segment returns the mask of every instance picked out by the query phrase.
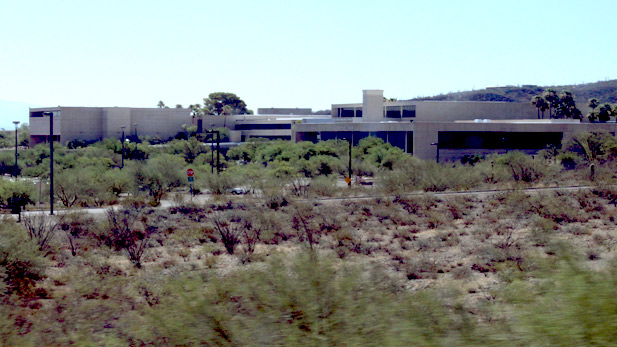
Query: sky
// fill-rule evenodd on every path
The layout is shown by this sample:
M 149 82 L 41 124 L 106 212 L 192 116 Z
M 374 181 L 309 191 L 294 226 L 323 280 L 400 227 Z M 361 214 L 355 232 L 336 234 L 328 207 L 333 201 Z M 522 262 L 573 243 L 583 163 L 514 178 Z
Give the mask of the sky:
M 102 106 L 155 107 L 160 99 L 170 107 L 200 103 L 212 92 L 235 92 L 253 110 L 262 107 L 310 107 L 314 110 L 329 109 L 331 104 L 361 102 L 363 89 L 383 89 L 385 97 L 403 99 L 495 86 L 533 84 L 546 86 L 592 82 L 616 78 L 617 38 L 617 0 L 578 1 L 506 0 L 345 1 L 327 0 L 228 0 L 224 1 L 192 0 L 20 1 L 0 0 L 0 101 L 21 105 L 24 113 L 0 110 L 0 127 L 13 128 L 12 119 L 27 121 L 27 106 Z

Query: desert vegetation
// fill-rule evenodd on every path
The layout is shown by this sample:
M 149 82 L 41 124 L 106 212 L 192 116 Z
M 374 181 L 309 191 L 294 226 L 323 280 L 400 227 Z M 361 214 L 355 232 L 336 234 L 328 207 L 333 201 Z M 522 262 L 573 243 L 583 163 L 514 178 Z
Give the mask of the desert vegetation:
M 581 134 L 565 140 L 561 148 L 544 150 L 533 157 L 516 152 L 459 163 L 437 163 L 420 161 L 374 138 L 363 140 L 351 153 L 354 174 L 372 178 L 373 185 L 338 185 L 349 159 L 346 142 L 290 143 L 281 141 L 248 143 L 227 152 L 221 159 L 222 172 L 211 174 L 212 152 L 188 140 L 175 140 L 164 147 L 132 142 L 124 168 L 117 167 L 120 159 L 118 141 L 108 140 L 81 148 L 59 148 L 56 158 L 60 176 L 85 175 L 84 181 L 57 178 L 66 202 L 58 196 L 59 211 L 54 216 L 27 210 L 21 222 L 7 214 L 0 225 L 0 340 L 2 345 L 198 345 L 448 345 L 607 345 L 614 344 L 617 313 L 615 257 L 617 247 L 615 143 L 610 134 Z M 0 201 L 6 207 L 38 205 L 38 192 L 25 181 L 16 182 L 0 181 Z M 49 158 L 41 146 L 21 155 L 21 174 L 44 181 Z M 184 170 L 190 166 L 196 173 L 194 190 L 205 192 L 189 198 Z M 252 193 L 234 197 L 227 191 L 240 185 Z M 82 207 L 99 207 L 99 214 Z

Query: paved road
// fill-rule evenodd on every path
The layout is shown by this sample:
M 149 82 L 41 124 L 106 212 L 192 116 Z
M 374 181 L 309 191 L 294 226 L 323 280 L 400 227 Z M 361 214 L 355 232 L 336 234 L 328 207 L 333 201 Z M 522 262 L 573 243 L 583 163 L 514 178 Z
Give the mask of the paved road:
M 458 196 L 474 196 L 483 197 L 515 191 L 515 189 L 502 189 L 498 190 L 465 191 L 435 192 L 419 192 L 403 194 L 402 197 L 414 197 L 428 195 L 447 197 Z M 355 200 L 369 200 L 388 197 L 391 198 L 395 196 L 391 195 L 368 195 L 366 196 L 330 197 L 311 199 L 297 199 L 301 201 L 318 201 L 327 202 Z M 533 194 L 542 192 L 563 191 L 568 191 L 585 190 L 597 188 L 593 186 L 563 186 L 559 187 L 535 188 L 529 188 L 518 190 L 524 192 Z M 95 215 L 104 215 L 109 206 L 104 208 L 89 208 L 73 209 L 67 210 L 63 209 L 55 210 L 55 214 L 60 214 L 68 212 L 83 212 Z M 210 200 L 211 196 L 207 194 L 201 194 L 193 197 L 193 202 L 197 204 L 204 204 Z M 161 205 L 157 208 L 169 208 L 178 204 L 172 200 L 166 199 L 161 201 Z M 28 211 L 22 212 L 22 216 L 30 214 L 41 214 L 39 213 L 49 214 L 49 210 L 43 211 Z M 190 201 L 187 193 L 184 202 Z M 115 205 L 111 208 L 119 208 L 121 205 Z M 18 215 L 11 215 L 16 219 Z

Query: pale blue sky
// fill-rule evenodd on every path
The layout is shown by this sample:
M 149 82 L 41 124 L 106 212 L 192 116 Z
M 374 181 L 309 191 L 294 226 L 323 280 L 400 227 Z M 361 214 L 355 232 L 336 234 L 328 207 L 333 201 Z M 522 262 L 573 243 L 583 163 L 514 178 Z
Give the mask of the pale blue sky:
M 213 91 L 235 92 L 253 109 L 260 107 L 310 107 L 315 110 L 329 108 L 332 103 L 361 102 L 362 89 L 385 89 L 385 96 L 403 99 L 489 86 L 528 84 L 548 85 L 571 84 L 617 78 L 615 63 L 617 56 L 617 1 L 386 1 L 248 1 L 130 1 L 62 1 L 0 0 L 0 100 L 25 102 L 42 106 L 116 106 L 155 107 L 160 99 L 169 105 L 197 103 Z

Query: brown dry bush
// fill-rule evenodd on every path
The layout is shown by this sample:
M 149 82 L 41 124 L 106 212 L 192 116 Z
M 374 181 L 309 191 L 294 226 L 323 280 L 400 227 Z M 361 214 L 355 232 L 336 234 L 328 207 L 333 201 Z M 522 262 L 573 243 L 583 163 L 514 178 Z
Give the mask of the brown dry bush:
M 141 260 L 153 234 L 158 231 L 158 218 L 153 213 L 153 209 L 146 209 L 142 206 L 135 204 L 122 209 L 115 210 L 111 208 L 107 209 L 108 233 L 104 235 L 107 245 L 118 251 L 125 250 L 131 262 L 138 268 L 141 268 Z
M 32 240 L 38 244 L 40 250 L 47 249 L 56 232 L 64 219 L 64 215 L 49 216 L 43 212 L 25 215 L 22 218 L 24 227 L 25 227 L 29 237 Z
M 73 256 L 77 256 L 77 250 L 82 249 L 86 250 L 94 246 L 99 246 L 100 242 L 98 238 L 97 227 L 94 218 L 85 213 L 71 213 L 66 215 L 60 225 L 59 229 L 62 230 L 66 237 L 70 249 Z
M 225 212 L 215 211 L 212 215 L 212 219 L 215 228 L 228 254 L 233 255 L 236 247 L 241 241 L 241 236 L 245 227 L 243 223 L 247 221 L 238 214 L 233 211 L 223 211 Z

